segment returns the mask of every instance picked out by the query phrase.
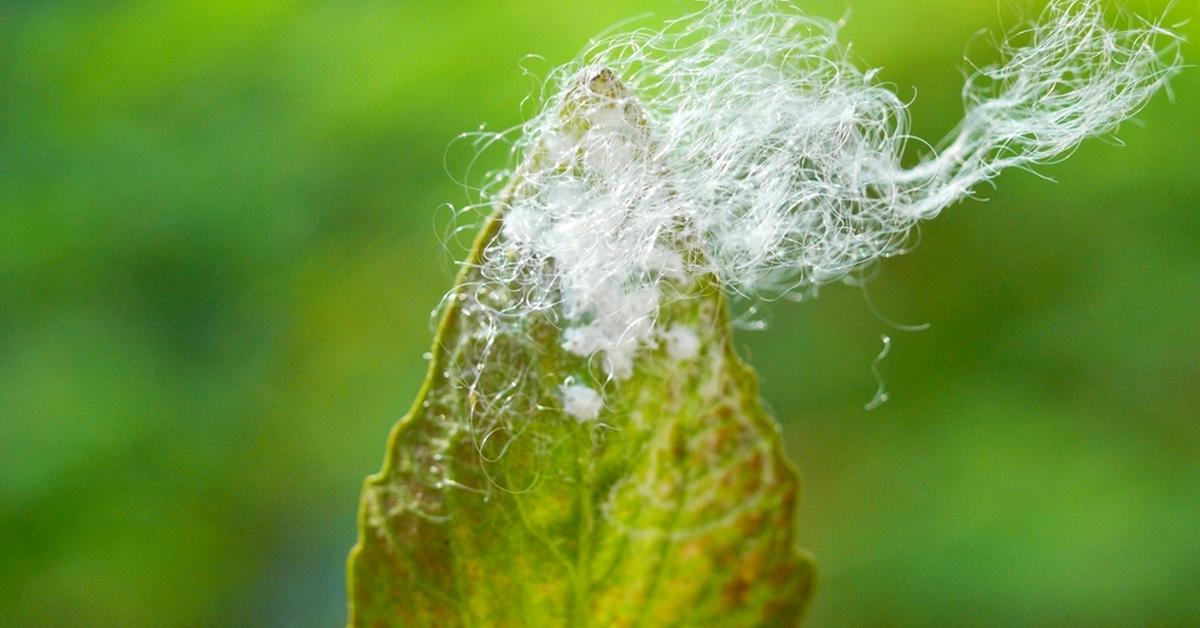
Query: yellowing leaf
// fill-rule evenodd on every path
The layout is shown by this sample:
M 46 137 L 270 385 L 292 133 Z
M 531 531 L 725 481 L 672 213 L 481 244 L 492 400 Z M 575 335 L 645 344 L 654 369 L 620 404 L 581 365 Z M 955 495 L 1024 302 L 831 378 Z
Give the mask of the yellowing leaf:
M 813 565 L 794 545 L 794 513 L 798 496 L 797 474 L 782 454 L 777 426 L 760 405 L 756 377 L 734 352 L 725 298 L 711 277 L 676 282 L 664 289 L 656 323 L 661 341 L 638 352 L 631 378 L 606 382 L 587 359 L 564 350 L 560 324 L 549 311 L 531 315 L 516 329 L 495 327 L 485 310 L 514 296 L 487 284 L 480 270 L 484 250 L 502 235 L 502 211 L 487 223 L 448 303 L 434 345 L 429 374 L 413 408 L 392 433 L 383 470 L 366 481 L 360 512 L 360 536 L 349 563 L 350 626 L 770 626 L 799 624 L 812 585 Z M 624 90 L 612 77 L 602 74 L 591 80 L 595 89 Z M 569 99 L 562 115 L 574 115 Z

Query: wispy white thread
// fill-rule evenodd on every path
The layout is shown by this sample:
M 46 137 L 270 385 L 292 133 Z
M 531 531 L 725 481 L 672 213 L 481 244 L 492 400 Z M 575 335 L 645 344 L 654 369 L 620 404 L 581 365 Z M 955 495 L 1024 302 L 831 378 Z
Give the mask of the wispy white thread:
M 1006 169 L 1049 163 L 1071 152 L 1087 137 L 1109 133 L 1140 109 L 1179 67 L 1178 37 L 1158 23 L 1125 16 L 1121 26 L 1108 25 L 1097 0 L 1057 0 L 1037 21 L 1009 37 L 1025 43 L 1002 45 L 1003 62 L 974 70 L 963 89 L 965 114 L 956 131 L 915 167 L 902 167 L 901 157 L 910 138 L 905 103 L 850 60 L 833 22 L 806 17 L 781 0 L 712 0 L 700 11 L 656 30 L 610 36 L 550 75 L 544 109 L 524 125 L 512 148 L 518 168 L 512 198 L 498 199 L 505 216 L 502 234 L 483 252 L 482 272 L 486 280 L 520 288 L 504 315 L 553 310 L 563 323 L 565 349 L 597 360 L 611 379 L 628 378 L 638 349 L 655 342 L 655 318 L 664 283 L 712 274 L 729 290 L 745 296 L 778 296 L 836 280 L 864 264 L 902 251 L 913 226 L 968 196 Z

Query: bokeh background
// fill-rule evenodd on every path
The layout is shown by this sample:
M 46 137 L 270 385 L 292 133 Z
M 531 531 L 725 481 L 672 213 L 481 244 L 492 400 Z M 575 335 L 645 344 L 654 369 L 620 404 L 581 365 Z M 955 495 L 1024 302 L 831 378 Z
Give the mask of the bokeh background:
M 460 184 L 472 147 L 452 141 L 463 130 L 508 128 L 528 116 L 535 75 L 569 59 L 597 32 L 631 15 L 677 16 L 695 5 L 681 0 L 354 0 L 190 0 L 42 2 L 0 1 L 0 624 L 15 626 L 331 626 L 344 622 L 344 557 L 353 542 L 360 480 L 380 466 L 387 432 L 407 408 L 423 375 L 432 310 L 451 283 L 457 249 L 440 244 L 450 213 L 443 205 L 471 200 Z M 799 538 L 820 560 L 821 580 L 811 613 L 812 626 L 1047 625 L 1197 626 L 1200 613 L 1200 71 L 1190 70 L 1119 134 L 1127 145 L 1092 140 L 1066 163 L 1040 169 L 1058 184 L 1022 172 L 1005 174 L 989 202 L 966 202 L 926 225 L 916 252 L 881 265 L 867 288 L 828 286 L 816 302 L 771 304 L 761 314 L 769 329 L 741 332 L 743 352 L 761 373 L 764 393 L 806 478 Z M 988 59 L 977 32 L 1013 24 L 1013 6 L 993 0 L 810 0 L 805 10 L 832 19 L 853 11 L 844 33 L 858 56 L 913 100 L 914 132 L 936 140 L 956 123 L 965 49 Z M 887 335 L 893 347 L 877 366 L 892 400 L 868 413 L 878 383 L 871 367 Z M 1200 11 L 1191 1 L 1176 3 L 1173 16 L 1194 19 Z M 499 152 L 485 155 L 476 173 L 503 163 Z M 1155 13 L 1165 4 L 1140 0 L 1132 8 Z M 886 319 L 930 327 L 906 332 Z

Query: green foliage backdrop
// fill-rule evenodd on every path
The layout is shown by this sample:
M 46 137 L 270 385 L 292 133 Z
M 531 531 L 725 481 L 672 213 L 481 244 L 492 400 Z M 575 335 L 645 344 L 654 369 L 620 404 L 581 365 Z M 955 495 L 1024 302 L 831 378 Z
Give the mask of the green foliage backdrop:
M 535 74 L 571 57 L 591 35 L 632 14 L 678 15 L 692 4 L 679 1 L 398 0 L 388 1 L 202 0 L 45 2 L 2 0 L 0 12 L 0 623 L 19 626 L 334 625 L 344 621 L 344 558 L 353 541 L 361 478 L 379 468 L 388 431 L 407 408 L 422 379 L 431 331 L 429 314 L 453 279 L 452 257 L 438 241 L 450 213 L 438 205 L 468 201 L 456 181 L 471 157 L 469 146 L 447 147 L 460 131 L 515 125 L 534 83 L 521 74 L 521 58 Z M 1058 185 L 1025 173 L 1006 174 L 990 202 L 963 204 L 925 227 L 915 253 L 882 265 L 867 292 L 885 317 L 932 327 L 906 333 L 881 321 L 858 288 L 831 285 L 814 303 L 774 303 L 762 313 L 770 328 L 740 334 L 744 356 L 760 371 L 764 395 L 805 478 L 798 540 L 821 564 L 811 625 L 1195 625 L 1200 611 L 1200 85 L 1194 69 L 1175 81 L 1176 103 L 1160 98 L 1120 134 L 1127 146 L 1091 141 L 1068 162 L 1041 170 Z M 915 132 L 936 139 L 958 120 L 963 47 L 980 28 L 1006 24 L 994 0 L 812 0 L 805 9 L 832 18 L 854 9 L 845 33 L 857 54 L 914 99 Z M 894 343 L 879 368 L 892 399 L 874 412 L 863 411 L 877 388 L 871 367 L 885 333 Z M 1174 15 L 1195 18 L 1196 4 L 1183 1 Z M 979 38 L 969 49 L 988 58 Z

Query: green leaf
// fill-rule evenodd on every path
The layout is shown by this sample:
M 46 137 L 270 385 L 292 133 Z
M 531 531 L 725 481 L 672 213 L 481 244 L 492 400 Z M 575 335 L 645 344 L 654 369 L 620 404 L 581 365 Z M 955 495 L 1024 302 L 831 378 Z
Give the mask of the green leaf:
M 667 346 L 643 348 L 629 380 L 604 382 L 587 360 L 562 349 L 561 330 L 549 314 L 530 315 L 519 329 L 494 330 L 479 301 L 507 297 L 479 291 L 483 250 L 501 235 L 502 213 L 486 224 L 447 304 L 434 346 L 429 374 L 411 412 L 393 429 L 383 470 L 366 481 L 360 509 L 359 538 L 349 560 L 350 626 L 782 626 L 799 624 L 813 583 L 813 563 L 794 546 L 794 514 L 798 497 L 798 475 L 782 453 L 777 424 L 762 410 L 755 374 L 735 354 L 726 302 L 715 279 L 704 277 L 665 289 L 657 321 L 659 329 L 682 329 L 699 340 L 698 352 L 671 352 Z M 583 382 L 602 392 L 605 405 L 594 420 L 581 420 L 563 410 L 563 385 Z M 602 72 L 582 92 L 615 91 L 628 101 L 619 82 Z M 579 103 L 568 97 L 561 112 L 571 122 Z

